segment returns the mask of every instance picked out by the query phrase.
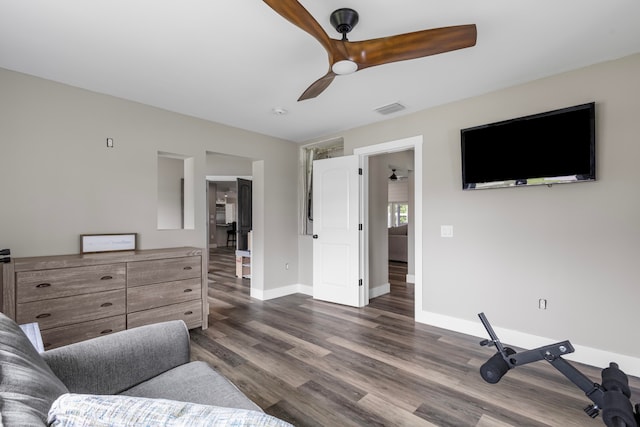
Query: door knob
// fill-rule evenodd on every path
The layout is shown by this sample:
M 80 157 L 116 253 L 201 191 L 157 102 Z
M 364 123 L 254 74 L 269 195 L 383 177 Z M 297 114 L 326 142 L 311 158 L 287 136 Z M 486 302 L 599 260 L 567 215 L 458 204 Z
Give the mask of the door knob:
M 318 239 L 318 235 L 316 234 L 315 233 L 312 237 L 314 238 L 312 239 Z

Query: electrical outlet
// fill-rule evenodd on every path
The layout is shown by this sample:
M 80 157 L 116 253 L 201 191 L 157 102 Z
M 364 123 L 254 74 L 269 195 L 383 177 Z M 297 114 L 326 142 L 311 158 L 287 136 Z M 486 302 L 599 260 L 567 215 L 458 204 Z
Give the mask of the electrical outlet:
M 547 300 L 545 299 L 539 299 L 539 309 L 546 310 L 547 308 Z

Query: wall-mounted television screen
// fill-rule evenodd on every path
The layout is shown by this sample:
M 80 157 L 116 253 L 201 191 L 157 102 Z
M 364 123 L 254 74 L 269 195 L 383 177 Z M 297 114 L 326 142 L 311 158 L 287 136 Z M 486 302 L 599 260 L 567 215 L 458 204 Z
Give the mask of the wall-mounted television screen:
M 595 102 L 580 105 L 461 130 L 462 177 L 462 189 L 476 189 L 539 185 L 592 181 L 596 180 L 595 159 Z

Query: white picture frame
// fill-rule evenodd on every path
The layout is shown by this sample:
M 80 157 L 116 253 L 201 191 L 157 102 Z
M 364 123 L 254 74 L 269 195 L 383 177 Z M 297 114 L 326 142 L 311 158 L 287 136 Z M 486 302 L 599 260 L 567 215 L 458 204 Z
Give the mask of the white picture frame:
M 105 252 L 128 251 L 137 249 L 137 233 L 116 233 L 114 234 L 85 234 L 81 235 L 81 253 L 94 253 Z

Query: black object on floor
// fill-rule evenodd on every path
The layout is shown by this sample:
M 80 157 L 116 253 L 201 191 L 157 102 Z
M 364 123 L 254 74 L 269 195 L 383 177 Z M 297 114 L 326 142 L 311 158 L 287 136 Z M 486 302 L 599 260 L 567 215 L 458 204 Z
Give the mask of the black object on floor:
M 620 369 L 616 363 L 611 362 L 608 368 L 602 370 L 602 385 L 595 383 L 561 357 L 575 351 L 569 341 L 564 341 L 530 350 L 526 350 L 519 353 L 508 347 L 504 347 L 484 314 L 480 312 L 478 315 L 491 339 L 481 341 L 480 346 L 495 346 L 498 351 L 481 366 L 480 373 L 485 382 L 496 384 L 510 369 L 530 363 L 542 360 L 546 360 L 583 391 L 593 403 L 587 406 L 584 410 L 592 418 L 596 418 L 601 410 L 603 421 L 607 427 L 640 427 L 640 404 L 636 405 L 635 412 L 629 398 L 631 394 L 626 374 Z

